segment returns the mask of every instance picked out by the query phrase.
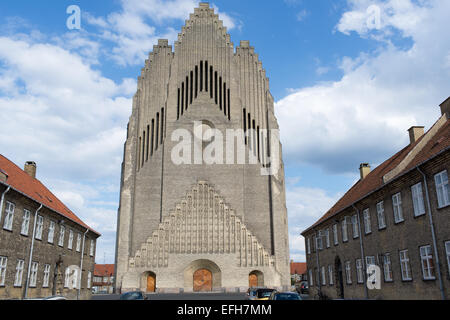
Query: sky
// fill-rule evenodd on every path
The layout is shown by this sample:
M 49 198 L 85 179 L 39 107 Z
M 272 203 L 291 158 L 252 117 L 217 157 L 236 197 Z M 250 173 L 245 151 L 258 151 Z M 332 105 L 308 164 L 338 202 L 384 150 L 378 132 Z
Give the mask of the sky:
M 270 81 L 270 88 L 276 102 L 275 111 L 280 127 L 286 176 L 286 187 L 291 259 L 305 262 L 304 240 L 299 233 L 318 220 L 359 178 L 359 164 L 368 162 L 373 168 L 409 143 L 407 128 L 422 124 L 427 130 L 440 116 L 438 105 L 450 95 L 450 39 L 448 32 L 449 0 L 299 0 L 255 1 L 219 0 L 210 2 L 226 25 L 235 45 L 241 40 L 250 40 L 262 62 Z M 0 153 L 20 166 L 30 160 L 37 162 L 37 177 L 86 223 L 103 235 L 97 243 L 96 263 L 114 263 L 114 252 L 121 165 L 127 125 L 138 76 L 146 58 L 159 38 L 166 38 L 172 44 L 197 2 L 190 0 L 105 0 L 89 1 L 43 0 L 37 1 L 0 1 Z M 78 5 L 81 15 L 81 28 L 69 29 L 67 23 L 74 11 L 66 12 L 70 5 Z

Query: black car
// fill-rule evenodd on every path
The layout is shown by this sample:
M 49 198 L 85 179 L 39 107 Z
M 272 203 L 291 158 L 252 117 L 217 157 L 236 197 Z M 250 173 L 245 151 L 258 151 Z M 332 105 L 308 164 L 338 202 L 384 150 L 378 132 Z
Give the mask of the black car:
M 302 299 L 298 293 L 294 292 L 279 292 L 275 291 L 270 295 L 269 300 L 302 300 Z
M 308 284 L 305 280 L 305 282 L 302 282 L 298 288 L 298 292 L 301 294 L 308 294 L 309 290 Z
M 146 295 L 143 292 L 139 291 L 135 291 L 131 292 L 127 292 L 122 294 L 121 293 L 120 300 L 146 300 L 148 299 Z

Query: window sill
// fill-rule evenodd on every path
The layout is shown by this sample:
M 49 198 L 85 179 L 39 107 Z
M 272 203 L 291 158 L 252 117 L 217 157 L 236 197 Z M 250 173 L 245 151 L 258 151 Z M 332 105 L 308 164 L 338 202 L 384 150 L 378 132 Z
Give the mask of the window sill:
M 423 217 L 426 215 L 426 212 L 416 215 L 414 215 L 414 219 L 418 218 Z
M 424 278 L 421 280 L 426 281 L 434 281 L 437 279 L 434 277 L 432 278 Z
M 413 282 L 413 279 L 402 279 L 402 282 Z
M 26 234 L 21 233 L 21 236 L 28 237 L 30 236 L 27 234 Z
M 401 223 L 405 222 L 404 218 L 403 220 L 395 221 L 394 222 L 395 225 L 401 224 Z
M 382 231 L 387 229 L 387 227 L 385 226 L 380 228 L 379 226 L 378 231 Z
M 450 202 L 449 204 L 446 204 L 442 206 L 438 206 L 437 209 L 438 210 L 444 209 L 450 206 Z
M 7 231 L 12 233 L 14 231 L 11 229 L 3 228 L 4 231 Z

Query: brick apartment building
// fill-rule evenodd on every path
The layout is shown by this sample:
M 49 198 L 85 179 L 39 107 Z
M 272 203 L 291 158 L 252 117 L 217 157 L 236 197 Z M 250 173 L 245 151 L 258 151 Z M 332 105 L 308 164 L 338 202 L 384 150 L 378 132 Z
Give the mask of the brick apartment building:
M 111 294 L 114 292 L 114 264 L 95 264 L 94 270 L 93 285 L 92 289 L 94 293 L 98 293 Z
M 440 105 L 443 114 L 426 134 L 423 127 L 413 127 L 409 130 L 410 144 L 370 172 L 369 164 L 362 164 L 360 168 L 361 179 L 322 217 L 313 225 L 301 233 L 305 238 L 306 253 L 311 296 L 315 296 L 320 291 L 330 298 L 361 299 L 450 299 L 450 191 L 448 180 L 450 157 L 449 149 L 450 143 L 450 97 Z M 380 289 L 366 287 L 366 281 L 376 279 L 378 274 Z M 366 274 L 366 268 L 378 270 L 373 277 Z
M 24 171 L 1 154 L 0 157 L 0 299 L 40 298 L 55 295 L 63 295 L 70 299 L 89 299 L 91 294 L 92 275 L 94 270 L 96 239 L 101 235 L 84 223 L 36 178 L 36 164 L 32 162 L 26 162 Z

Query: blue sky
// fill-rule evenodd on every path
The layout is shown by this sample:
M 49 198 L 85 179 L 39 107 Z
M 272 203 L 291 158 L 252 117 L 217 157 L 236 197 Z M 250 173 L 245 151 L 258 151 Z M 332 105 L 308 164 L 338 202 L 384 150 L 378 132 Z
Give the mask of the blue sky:
M 450 6 L 446 0 L 326 0 L 242 1 L 210 1 L 226 25 L 236 46 L 240 40 L 250 40 L 261 60 L 270 80 L 271 90 L 276 102 L 276 115 L 280 124 L 286 174 L 291 253 L 292 259 L 304 261 L 304 242 L 298 234 L 323 214 L 359 177 L 358 167 L 361 162 L 368 162 L 374 167 L 408 143 L 407 129 L 414 125 L 424 125 L 428 128 L 439 116 L 438 104 L 450 95 L 450 39 L 445 33 Z M 136 79 L 148 53 L 159 38 L 168 38 L 171 44 L 197 2 L 192 0 L 64 1 L 45 0 L 33 1 L 16 0 L 0 2 L 0 152 L 19 165 L 30 159 L 38 163 L 38 177 L 86 222 L 103 234 L 97 249 L 97 262 L 113 263 L 121 161 L 127 121 L 131 111 L 131 98 L 136 90 Z M 81 30 L 67 30 L 67 6 L 76 4 L 82 11 Z

